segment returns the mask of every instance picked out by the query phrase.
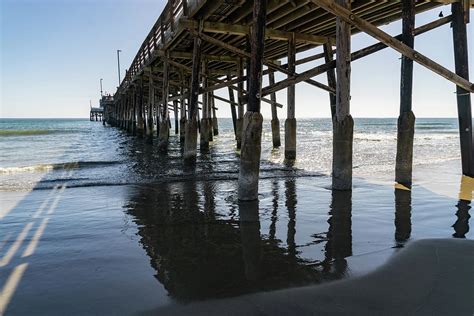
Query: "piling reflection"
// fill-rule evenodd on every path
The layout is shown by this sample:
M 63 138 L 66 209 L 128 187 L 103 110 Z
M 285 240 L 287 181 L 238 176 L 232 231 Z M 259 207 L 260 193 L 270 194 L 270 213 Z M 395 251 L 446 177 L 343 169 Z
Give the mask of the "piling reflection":
M 261 277 L 261 266 L 262 262 L 260 229 L 259 212 L 259 208 L 258 201 L 251 201 L 249 202 L 240 202 L 239 205 L 240 229 L 244 267 L 246 279 L 249 281 L 258 281 Z
M 472 194 L 474 186 L 474 179 L 469 177 L 463 176 L 461 180 L 461 184 L 459 196 L 459 200 L 456 206 L 457 210 L 456 215 L 457 219 L 453 226 L 454 230 L 453 237 L 458 238 L 464 238 L 469 231 L 469 222 L 470 216 L 469 211 L 471 208 Z
M 325 256 L 324 269 L 327 271 L 331 278 L 339 278 L 345 275 L 347 268 L 347 263 L 346 258 L 352 255 L 352 191 L 342 191 L 332 190 L 332 200 L 329 213 L 330 217 L 328 221 L 329 225 L 327 236 L 327 242 L 325 248 Z
M 258 202 L 239 202 L 222 197 L 220 185 L 229 186 L 229 183 L 221 183 L 214 181 L 187 181 L 161 184 L 157 186 L 139 186 L 133 188 L 127 208 L 129 213 L 137 224 L 140 241 L 150 258 L 150 263 L 155 270 L 157 280 L 164 285 L 171 297 L 185 301 L 234 296 L 242 294 L 312 284 L 343 277 L 347 266 L 345 258 L 352 254 L 351 219 L 351 192 L 334 192 L 331 207 L 325 257 L 322 253 L 321 260 L 307 259 L 301 257 L 298 248 L 305 245 L 298 245 L 295 237 L 298 207 L 297 198 L 297 181 L 291 178 L 283 180 L 274 180 L 270 191 L 272 195 L 269 216 L 270 225 L 269 234 L 262 232 L 261 217 L 262 211 Z M 287 231 L 278 232 L 276 222 L 286 217 L 288 222 L 278 227 L 287 227 Z M 279 195 L 279 188 L 284 185 L 284 195 Z M 278 212 L 287 212 L 287 216 L 279 215 Z M 234 213 L 238 209 L 238 221 Z M 225 200 L 225 208 L 220 202 Z
M 285 189 L 286 205 L 288 213 L 288 224 L 287 237 L 288 253 L 290 258 L 296 258 L 296 245 L 295 241 L 296 229 L 296 204 L 297 206 L 296 197 L 296 191 L 295 178 L 285 180 Z
M 395 189 L 395 241 L 397 247 L 402 247 L 405 242 L 410 239 L 411 233 L 411 215 L 412 207 L 411 203 L 412 201 L 411 194 L 410 190 Z
M 276 232 L 276 223 L 278 219 L 278 211 L 279 191 L 279 182 L 275 179 L 272 183 L 272 207 L 271 222 L 269 230 L 269 238 L 272 242 L 273 241 L 275 240 Z

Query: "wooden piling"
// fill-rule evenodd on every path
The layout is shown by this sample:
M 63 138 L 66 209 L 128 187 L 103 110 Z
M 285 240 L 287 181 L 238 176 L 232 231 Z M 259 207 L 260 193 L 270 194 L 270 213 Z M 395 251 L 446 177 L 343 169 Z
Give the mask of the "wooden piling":
M 168 147 L 169 131 L 170 127 L 169 126 L 169 112 L 168 108 L 169 92 L 169 77 L 170 73 L 169 68 L 169 64 L 165 59 L 163 62 L 163 89 L 162 98 L 163 102 L 162 107 L 162 120 L 159 125 L 159 129 L 158 148 L 162 151 L 166 151 Z
M 458 85 L 456 88 L 458 115 L 460 138 L 462 169 L 463 174 L 470 177 L 474 177 L 474 150 L 472 126 L 471 96 L 469 92 Z M 469 80 L 468 53 L 468 49 L 466 23 L 469 16 L 469 9 L 465 9 L 461 1 L 452 4 L 452 16 L 453 14 L 452 26 L 454 50 L 455 68 L 456 74 L 464 79 Z
M 187 82 L 185 75 L 182 71 L 180 74 L 182 84 L 180 88 L 180 95 L 181 93 L 180 104 L 181 107 L 180 112 L 180 144 L 184 144 L 185 139 L 186 113 L 186 103 L 185 90 L 185 86 Z
M 210 97 L 212 112 L 212 121 L 213 135 L 216 136 L 219 134 L 218 127 L 218 121 L 216 111 L 216 107 L 215 103 L 214 92 L 210 92 Z
M 174 119 L 175 125 L 175 134 L 178 135 L 179 133 L 179 124 L 178 107 L 178 100 L 173 100 Z
M 199 85 L 199 81 L 201 62 L 201 50 L 202 42 L 200 38 L 196 37 L 195 36 L 194 40 L 191 81 L 190 90 L 188 118 L 186 125 L 184 153 L 183 155 L 185 160 L 189 162 L 193 162 L 196 157 L 197 135 L 197 115 L 198 105 Z
M 250 66 L 248 70 L 248 96 L 247 111 L 244 117 L 244 121 L 242 133 L 242 140 L 241 159 L 238 186 L 238 192 L 239 200 L 254 200 L 258 199 L 258 192 L 259 170 L 261 150 L 261 138 L 263 118 L 260 112 L 260 99 L 262 76 L 262 65 L 264 50 L 264 44 L 267 0 L 255 0 L 253 7 L 253 20 L 251 36 L 251 47 L 252 57 L 250 60 Z
M 229 97 L 231 112 L 233 126 L 235 138 L 237 135 L 236 123 L 237 117 L 237 113 L 235 103 L 235 99 L 233 90 L 231 86 L 229 86 L 228 89 Z M 230 81 L 232 77 L 230 76 L 232 75 L 227 75 L 227 80 Z
M 149 76 L 148 93 L 149 93 L 147 103 L 147 140 L 148 142 L 152 142 L 153 138 L 154 126 L 153 113 L 153 109 L 155 102 L 155 92 L 154 88 L 153 79 L 151 75 Z
M 295 85 L 290 85 L 287 89 L 287 118 L 285 122 L 285 160 L 292 161 L 296 159 L 296 129 L 295 106 Z M 295 73 L 296 51 L 296 45 L 294 33 L 293 34 L 288 44 L 288 66 L 289 76 Z
M 330 43 L 326 43 L 323 47 L 323 51 L 326 64 L 327 63 L 331 63 L 333 60 L 333 53 L 332 46 Z M 336 77 L 335 70 L 336 69 L 332 68 L 327 71 L 327 76 L 328 86 L 332 88 L 336 89 Z M 330 99 L 330 104 L 331 116 L 333 120 L 336 114 L 336 95 L 332 93 L 329 93 Z
M 132 99 L 133 98 L 131 106 L 131 134 L 135 136 L 137 132 L 137 108 L 138 104 L 137 99 L 137 90 L 136 86 L 134 86 L 132 94 L 133 95 Z
M 272 118 L 271 122 L 272 138 L 273 148 L 277 148 L 281 146 L 280 131 L 280 122 L 278 118 L 276 102 L 276 93 L 271 93 L 270 98 L 273 103 L 271 107 Z M 269 84 L 271 85 L 275 84 L 275 76 L 273 71 L 270 71 L 268 75 L 269 75 Z
M 412 180 L 413 149 L 415 122 L 415 117 L 412 111 L 413 68 L 413 61 L 402 54 L 401 65 L 400 96 L 400 115 L 398 119 L 397 130 L 397 149 L 395 175 L 395 182 L 403 185 L 408 188 L 411 188 Z M 402 0 L 402 42 L 411 48 L 414 47 L 415 8 L 415 0 Z
M 202 94 L 202 117 L 200 121 L 201 122 L 200 131 L 200 148 L 205 150 L 209 148 L 210 136 L 212 132 L 210 123 L 209 110 L 209 94 L 210 93 L 206 92 Z M 202 60 L 202 85 L 203 89 L 207 88 L 208 83 L 207 74 L 208 76 L 207 66 L 208 64 L 206 60 Z
M 145 126 L 144 113 L 143 109 L 144 109 L 143 85 L 143 79 L 140 79 L 138 84 L 137 99 L 137 136 L 142 137 L 144 136 L 144 130 Z
M 244 110 L 244 98 L 243 94 L 244 88 L 244 82 L 242 81 L 238 83 L 238 114 L 236 124 L 237 135 L 236 136 L 236 145 L 237 149 L 241 149 L 242 137 L 243 124 Z M 244 62 L 242 58 L 240 58 L 237 67 L 238 65 L 238 77 L 243 77 L 244 71 Z
M 333 123 L 333 151 L 332 184 L 333 189 L 338 190 L 351 190 L 352 186 L 352 160 L 353 138 L 353 127 L 354 123 L 350 113 L 350 82 L 351 64 L 350 60 L 351 29 L 350 25 L 341 18 L 337 16 L 336 21 L 336 55 L 337 53 L 336 64 L 337 81 L 336 90 L 336 114 Z M 336 2 L 345 8 L 350 9 L 350 0 L 337 0 Z

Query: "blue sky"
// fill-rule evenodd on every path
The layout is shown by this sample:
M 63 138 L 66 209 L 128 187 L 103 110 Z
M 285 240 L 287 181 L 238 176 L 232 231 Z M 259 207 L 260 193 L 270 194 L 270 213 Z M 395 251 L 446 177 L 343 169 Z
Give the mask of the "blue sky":
M 122 77 L 146 35 L 164 7 L 164 0 L 102 0 L 98 1 L 86 0 L 0 0 L 1 38 L 0 90 L 1 96 L 0 117 L 88 117 L 89 99 L 96 105 L 100 96 L 99 79 L 103 78 L 104 91 L 113 93 L 118 83 L 117 72 L 116 49 L 122 49 L 121 58 Z M 399 98 L 400 55 L 388 48 L 383 51 L 354 62 L 352 68 L 352 94 L 351 111 L 354 117 L 394 117 L 398 116 Z M 453 117 L 457 115 L 453 84 L 420 66 L 416 66 L 414 77 L 414 112 L 417 117 Z M 454 69 L 451 30 L 448 25 L 416 38 L 415 43 L 416 49 L 450 69 Z M 326 92 L 302 83 L 296 87 L 296 117 L 329 117 L 329 98 Z M 418 16 L 416 25 L 421 25 L 436 19 L 441 9 L 445 15 L 450 14 L 450 6 L 445 6 Z M 366 34 L 353 37 L 352 50 L 356 50 L 376 42 Z M 397 22 L 382 28 L 391 34 L 395 35 L 401 32 L 401 24 Z M 469 46 L 471 82 L 473 80 L 474 40 L 470 40 Z M 228 105 L 218 103 L 220 117 L 230 117 Z M 286 104 L 286 94 L 284 90 L 277 95 L 279 103 Z M 270 108 L 263 103 L 262 108 L 264 117 L 270 117 Z M 469 37 L 473 38 L 473 23 L 468 26 Z M 299 72 L 306 70 L 315 64 L 298 67 Z M 298 58 L 308 55 L 314 52 L 299 54 Z M 280 111 L 281 117 L 285 117 L 286 109 Z M 318 80 L 325 82 L 325 76 L 319 76 Z M 218 93 L 225 96 L 227 90 Z M 278 75 L 276 80 L 284 78 Z

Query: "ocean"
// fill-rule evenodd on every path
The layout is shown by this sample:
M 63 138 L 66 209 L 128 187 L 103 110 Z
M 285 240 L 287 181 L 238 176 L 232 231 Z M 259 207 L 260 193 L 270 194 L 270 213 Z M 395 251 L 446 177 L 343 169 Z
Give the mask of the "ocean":
M 461 176 L 460 155 L 457 119 L 417 119 L 414 152 L 414 185 L 412 191 L 395 191 L 393 185 L 396 149 L 396 119 L 357 118 L 355 122 L 354 145 L 354 189 L 350 192 L 331 192 L 332 133 L 330 119 L 299 119 L 297 131 L 297 160 L 294 166 L 284 164 L 284 149 L 272 149 L 270 121 L 264 121 L 259 202 L 239 203 L 236 191 L 239 163 L 230 119 L 219 119 L 219 133 L 208 152 L 198 152 L 197 162 L 193 169 L 183 164 L 178 136 L 171 131 L 169 151 L 165 155 L 144 140 L 98 122 L 75 119 L 0 119 L 0 289 L 3 289 L 0 309 L 15 314 L 27 314 L 33 310 L 43 314 L 67 314 L 114 313 L 127 314 L 145 312 L 167 304 L 178 304 L 255 292 L 328 282 L 360 275 L 375 269 L 412 240 L 427 238 L 474 238 L 469 229 L 470 200 L 463 199 L 466 190 Z M 257 213 L 259 217 L 248 220 L 240 217 Z
M 169 177 L 182 177 L 183 169 L 179 144 L 172 136 L 170 150 L 167 156 L 160 155 L 155 148 L 147 146 L 138 139 L 131 140 L 123 131 L 111 128 L 105 128 L 99 123 L 81 120 L 54 119 L 50 120 L 16 119 L 2 119 L 0 123 L 0 136 L 2 152 L 0 158 L 0 190 L 4 191 L 48 188 L 67 180 L 69 187 L 116 185 L 147 183 L 165 180 Z M 355 176 L 381 176 L 390 182 L 394 177 L 394 164 L 396 153 L 396 119 L 355 119 L 354 170 Z M 414 155 L 414 166 L 425 165 L 459 159 L 460 155 L 457 119 L 417 119 Z M 331 170 L 332 142 L 331 123 L 329 119 L 299 119 L 297 132 L 298 148 L 298 158 L 292 171 L 299 173 L 318 173 L 329 175 Z M 237 175 L 238 165 L 234 148 L 235 143 L 230 119 L 220 119 L 220 135 L 214 144 L 210 153 L 199 157 L 196 174 L 220 178 L 233 178 Z M 269 122 L 265 121 L 262 143 L 262 169 L 264 176 L 272 176 L 272 172 L 285 171 L 283 150 L 273 150 L 271 143 L 271 133 Z M 74 177 L 64 178 L 63 174 L 65 170 L 73 170 Z

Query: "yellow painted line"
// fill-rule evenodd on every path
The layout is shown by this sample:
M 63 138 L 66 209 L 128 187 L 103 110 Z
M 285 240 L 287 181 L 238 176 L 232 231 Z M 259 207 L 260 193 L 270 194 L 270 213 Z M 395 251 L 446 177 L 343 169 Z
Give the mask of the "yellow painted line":
M 0 316 L 5 315 L 6 310 L 10 301 L 18 286 L 19 282 L 20 282 L 25 271 L 28 266 L 28 263 L 23 263 L 23 264 L 16 266 L 13 271 L 10 275 L 5 284 L 0 294 Z
M 474 188 L 474 178 L 463 175 L 461 179 L 461 185 L 460 189 L 459 198 L 460 200 L 471 201 L 472 201 L 473 194 Z
M 4 256 L 0 261 L 0 267 L 3 267 L 7 265 L 11 260 L 14 255 L 18 250 L 21 246 L 29 231 L 33 225 L 33 222 L 29 222 L 20 233 L 10 248 Z
M 49 218 L 45 218 L 40 225 L 34 235 L 24 252 L 22 256 L 23 257 L 27 257 L 33 254 L 35 251 L 39 241 L 41 238 L 42 234 L 43 234 L 49 220 Z
M 397 183 L 395 183 L 395 189 L 403 190 L 407 191 L 411 191 L 411 189 L 401 184 Z

